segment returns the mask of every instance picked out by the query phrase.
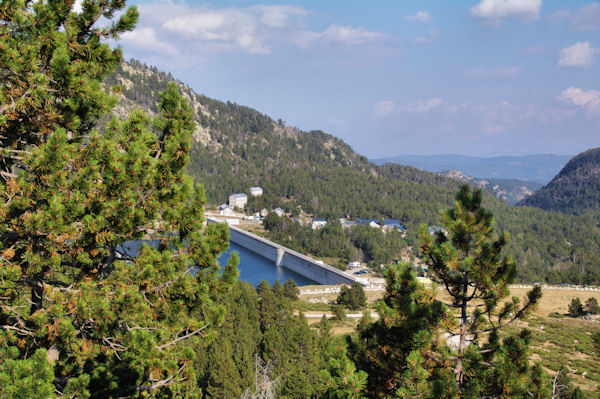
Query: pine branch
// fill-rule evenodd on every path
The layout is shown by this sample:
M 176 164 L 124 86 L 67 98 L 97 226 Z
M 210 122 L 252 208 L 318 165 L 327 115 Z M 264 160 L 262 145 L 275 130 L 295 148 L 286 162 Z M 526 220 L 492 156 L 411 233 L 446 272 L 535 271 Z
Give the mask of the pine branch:
M 0 328 L 8 330 L 12 330 L 17 332 L 18 334 L 25 335 L 29 336 L 34 337 L 34 333 L 31 331 L 27 329 L 19 328 L 14 326 L 8 325 L 0 325 Z
M 208 327 L 210 323 L 207 323 L 202 327 L 183 336 L 177 338 L 163 345 L 153 347 L 156 349 L 161 350 L 171 345 L 183 340 L 191 337 L 197 334 L 202 331 Z

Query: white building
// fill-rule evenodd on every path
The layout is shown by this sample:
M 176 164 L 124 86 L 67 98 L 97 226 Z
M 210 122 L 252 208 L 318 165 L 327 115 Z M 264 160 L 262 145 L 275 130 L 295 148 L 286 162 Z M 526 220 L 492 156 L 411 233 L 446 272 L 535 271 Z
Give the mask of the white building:
M 312 222 L 312 229 L 314 230 L 319 229 L 323 227 L 327 224 L 327 220 L 324 218 L 314 218 Z
M 235 216 L 236 214 L 233 208 L 230 206 L 226 204 L 222 204 L 219 208 L 219 213 L 220 215 L 229 216 Z
M 357 261 L 353 261 L 348 263 L 348 268 L 352 269 L 356 268 L 360 268 L 361 267 L 361 263 Z
M 266 217 L 268 215 L 269 211 L 268 212 L 267 208 L 263 208 L 260 212 L 260 216 L 262 217 Z
M 243 208 L 246 206 L 247 202 L 248 199 L 246 194 L 242 193 L 235 193 L 237 194 L 232 194 L 229 198 L 229 206 L 233 208 L 237 207 L 239 208 Z
M 279 216 L 281 217 L 282 216 L 286 213 L 285 212 L 283 209 L 279 208 L 276 208 L 272 211 L 275 213 Z
M 250 194 L 253 196 L 261 196 L 263 193 L 263 189 L 260 187 L 250 187 Z

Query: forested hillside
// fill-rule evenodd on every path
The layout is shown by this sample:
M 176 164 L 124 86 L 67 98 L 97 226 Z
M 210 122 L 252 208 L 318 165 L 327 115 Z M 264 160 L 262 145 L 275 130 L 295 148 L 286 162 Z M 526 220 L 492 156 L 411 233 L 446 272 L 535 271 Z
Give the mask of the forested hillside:
M 537 207 L 547 210 L 578 214 L 582 214 L 588 211 L 600 211 L 600 148 L 594 148 L 580 154 L 571 159 L 554 179 L 547 185 L 532 195 L 520 201 L 519 205 Z
M 450 206 L 460 185 L 459 181 L 406 166 L 391 164 L 380 166 L 371 163 L 364 157 L 357 154 L 340 139 L 320 131 L 303 132 L 245 106 L 217 101 L 196 93 L 181 82 L 177 82 L 191 103 L 197 123 L 189 170 L 194 179 L 205 186 L 208 202 L 217 205 L 226 201 L 231 192 L 247 192 L 250 186 L 260 185 L 266 192 L 254 206 L 271 208 L 279 206 L 288 211 L 299 206 L 306 212 L 326 218 L 348 217 L 397 218 L 409 228 L 408 242 L 414 242 L 419 223 L 440 224 L 440 211 Z M 511 207 L 489 193 L 484 198 L 486 206 L 494 212 L 499 227 L 511 233 L 513 238 L 508 251 L 517 259 L 520 280 L 596 284 L 600 283 L 600 230 L 597 216 L 584 218 L 531 208 Z M 165 88 L 171 76 L 135 61 L 123 64 L 105 82 L 106 86 L 120 90 L 122 95 L 117 114 L 137 106 L 155 112 L 159 91 Z

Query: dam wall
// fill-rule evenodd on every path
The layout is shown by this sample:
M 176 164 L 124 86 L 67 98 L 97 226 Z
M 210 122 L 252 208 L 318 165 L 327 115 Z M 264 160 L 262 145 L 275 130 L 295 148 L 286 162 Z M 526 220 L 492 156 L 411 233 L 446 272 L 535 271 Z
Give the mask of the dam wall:
M 351 284 L 356 281 L 360 281 L 353 276 L 349 275 L 338 269 L 329 265 L 317 262 L 317 261 L 295 251 L 238 228 L 230 225 L 230 241 L 251 251 L 271 261 L 278 267 L 284 267 L 320 284 L 326 285 Z M 220 223 L 216 219 L 207 218 L 208 223 Z

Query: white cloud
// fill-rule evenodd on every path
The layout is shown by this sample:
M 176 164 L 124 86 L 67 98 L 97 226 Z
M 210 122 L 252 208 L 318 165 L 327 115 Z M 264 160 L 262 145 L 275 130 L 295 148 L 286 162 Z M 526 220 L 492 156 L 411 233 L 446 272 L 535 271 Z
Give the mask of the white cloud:
M 549 17 L 552 19 L 567 19 L 571 29 L 581 31 L 592 31 L 600 29 L 600 3 L 592 3 L 582 7 L 578 10 L 574 12 L 567 10 L 561 10 L 554 13 Z
M 512 78 L 516 77 L 520 75 L 522 71 L 522 67 L 508 66 L 510 67 L 505 67 L 490 69 L 478 67 L 470 70 L 464 73 L 464 76 L 469 77 L 494 78 Z
M 216 10 L 198 10 L 166 20 L 161 27 L 168 32 L 190 39 L 208 44 L 214 48 L 219 48 L 223 50 L 240 50 L 252 54 L 269 54 L 271 51 L 265 39 L 266 32 L 263 31 L 259 18 L 269 15 L 269 11 L 266 7 L 262 7 L 262 15 L 251 10 L 236 9 L 232 8 Z M 280 18 L 284 18 L 284 13 L 279 9 Z M 272 21 L 271 17 L 266 19 Z
M 293 46 L 307 49 L 319 45 L 355 46 L 389 37 L 381 33 L 369 31 L 361 27 L 331 25 L 323 31 L 312 31 L 305 28 L 306 18 L 312 14 L 304 8 L 286 5 L 214 8 L 207 6 L 193 5 L 183 2 L 151 2 L 138 5 L 141 16 L 137 29 L 131 34 L 123 35 L 122 43 L 128 50 L 152 51 L 157 58 L 161 52 L 177 53 L 178 57 L 171 57 L 168 61 L 175 65 L 193 65 L 205 62 L 216 55 L 224 53 L 238 53 L 267 55 L 280 48 Z M 157 40 L 158 46 L 152 47 L 148 41 Z M 145 54 L 146 59 L 152 55 Z
M 540 10 L 542 5 L 542 0 L 481 0 L 478 4 L 470 8 L 470 12 L 474 17 L 479 18 L 495 25 L 499 25 L 504 19 L 515 19 L 527 22 L 539 19 Z
M 260 19 L 261 23 L 268 27 L 281 28 L 285 27 L 292 17 L 297 16 L 305 16 L 308 12 L 300 7 L 283 5 L 281 6 L 257 6 L 258 9 L 262 10 L 262 15 Z
M 430 28 L 428 31 L 428 36 L 424 36 L 411 39 L 411 42 L 417 44 L 425 44 L 430 43 L 438 39 L 439 37 L 439 33 L 437 29 L 435 28 Z
M 559 55 L 558 66 L 565 66 L 589 68 L 593 62 L 595 54 L 598 50 L 590 46 L 590 42 L 587 41 L 583 42 L 578 42 L 568 47 L 559 50 Z
M 419 11 L 414 15 L 405 17 L 404 19 L 408 21 L 415 21 L 420 22 L 427 23 L 431 21 L 431 16 L 429 12 L 427 11 Z
M 435 97 L 425 101 L 419 100 L 404 104 L 397 104 L 389 100 L 382 101 L 375 104 L 371 112 L 372 116 L 376 119 L 383 119 L 397 113 L 410 114 L 414 116 L 420 115 L 440 106 L 444 101 L 440 98 Z
M 396 106 L 394 102 L 392 101 L 383 101 L 376 103 L 373 107 L 372 113 L 374 117 L 378 119 L 384 117 L 388 115 L 394 110 Z
M 333 25 L 329 26 L 324 32 L 304 31 L 298 32 L 294 40 L 296 44 L 303 48 L 311 47 L 317 44 L 333 44 L 358 45 L 387 38 L 383 33 L 365 30 L 363 27 L 356 28 L 345 26 Z
M 121 36 L 121 42 L 124 44 L 130 45 L 140 49 L 149 50 L 153 50 L 170 55 L 176 55 L 177 51 L 176 47 L 168 43 L 161 41 L 157 36 L 153 28 L 141 28 L 134 31 L 124 32 Z
M 557 98 L 562 101 L 567 103 L 571 103 L 585 110 L 588 116 L 594 117 L 595 116 L 600 116 L 600 91 L 596 90 L 583 91 L 581 88 L 569 87 L 562 92 Z
M 516 105 L 507 101 L 494 104 L 479 105 L 473 104 L 461 104 L 458 109 L 457 118 L 471 124 L 485 133 L 495 135 L 514 130 L 523 129 L 529 126 L 536 126 L 563 123 L 574 116 L 574 112 L 568 109 L 544 106 L 532 103 L 528 104 Z
M 375 104 L 371 113 L 376 122 L 396 126 L 400 124 L 404 126 L 430 126 L 433 130 L 455 131 L 461 135 L 466 131 L 479 132 L 485 136 L 496 136 L 509 132 L 518 131 L 532 126 L 553 125 L 564 123 L 576 116 L 577 112 L 574 108 L 560 107 L 552 107 L 530 103 L 531 104 L 513 104 L 507 101 L 492 104 L 454 103 L 444 101 L 437 97 L 426 101 L 417 101 L 406 104 L 398 105 L 390 101 L 385 101 Z
M 423 113 L 437 107 L 443 103 L 442 99 L 436 97 L 426 101 L 417 101 L 407 104 L 396 107 L 400 110 L 411 113 Z

